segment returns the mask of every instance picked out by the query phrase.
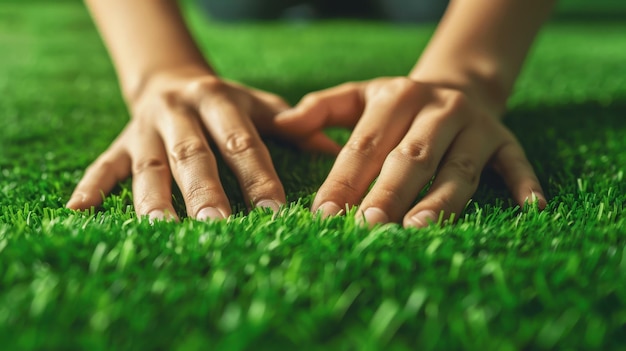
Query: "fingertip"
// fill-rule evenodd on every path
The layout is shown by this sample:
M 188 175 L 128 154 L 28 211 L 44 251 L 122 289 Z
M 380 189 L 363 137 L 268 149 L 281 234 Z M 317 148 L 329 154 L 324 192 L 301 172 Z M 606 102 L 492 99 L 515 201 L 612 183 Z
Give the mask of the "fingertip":
M 438 215 L 434 211 L 430 210 L 423 210 L 413 215 L 408 216 L 404 219 L 403 226 L 408 227 L 423 228 L 438 222 Z
M 520 205 L 525 206 L 523 205 L 529 204 L 536 205 L 539 210 L 544 210 L 547 206 L 547 201 L 545 196 L 541 191 L 537 190 L 531 190 L 529 195 L 528 195 L 521 201 Z
M 158 210 L 153 210 L 155 211 L 151 211 L 148 215 L 148 219 L 150 223 L 153 223 L 157 221 L 163 220 L 165 219 L 165 215 L 164 211 Z
M 200 221 L 211 220 L 217 220 L 226 218 L 226 217 L 221 211 L 216 208 L 212 207 L 208 207 L 201 209 L 196 216 L 196 219 Z
M 84 196 L 80 195 L 72 195 L 68 201 L 65 205 L 65 207 L 69 209 L 76 210 L 81 209 L 81 205 L 84 201 Z
M 66 204 L 65 207 L 69 209 L 76 210 L 84 210 L 89 209 L 92 207 L 97 206 L 101 204 L 102 200 L 101 198 L 95 199 L 87 194 L 81 193 L 74 193 L 70 198 Z
M 271 210 L 276 213 L 279 212 L 281 204 L 277 201 L 273 200 L 261 200 L 256 203 L 255 207 L 260 208 L 266 208 Z
M 361 215 L 357 218 L 360 223 L 368 225 L 370 228 L 377 224 L 383 224 L 389 222 L 389 217 L 386 212 L 379 208 L 375 207 L 370 207 L 361 212 Z
M 326 218 L 337 215 L 342 214 L 343 210 L 340 206 L 333 202 L 329 201 L 325 202 L 316 209 L 312 209 L 313 212 L 319 214 L 321 218 Z
M 167 210 L 154 210 L 149 212 L 148 215 L 148 219 L 150 223 L 150 224 L 154 224 L 155 222 L 162 221 L 178 221 L 178 216 L 176 216 L 175 212 L 165 209 Z
M 544 210 L 547 206 L 547 199 L 546 201 L 545 197 L 540 197 L 538 201 L 538 206 L 540 210 Z

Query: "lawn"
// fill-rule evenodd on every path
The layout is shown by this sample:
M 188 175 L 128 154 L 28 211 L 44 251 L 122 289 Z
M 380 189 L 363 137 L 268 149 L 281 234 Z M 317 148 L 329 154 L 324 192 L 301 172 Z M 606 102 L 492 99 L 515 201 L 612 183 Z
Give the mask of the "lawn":
M 311 215 L 307 206 L 333 163 L 332 157 L 305 153 L 279 142 L 267 140 L 290 204 L 277 215 L 258 209 L 247 215 L 236 181 L 224 166 L 221 174 L 236 215 L 224 221 L 202 222 L 186 219 L 179 223 L 139 221 L 133 212 L 129 181 L 122 183 L 99 210 L 78 213 L 62 208 L 86 166 L 113 140 L 128 118 L 107 54 L 83 6 L 79 2 L 39 3 L 0 3 L 0 344 L 3 350 L 61 349 L 286 350 L 408 350 L 623 349 L 626 344 L 626 183 L 626 21 L 552 22 L 541 34 L 512 96 L 506 122 L 522 142 L 551 200 L 545 210 L 515 207 L 498 177 L 486 170 L 477 194 L 457 223 L 420 229 L 404 229 L 394 224 L 368 229 L 355 224 L 354 214 L 322 220 Z M 395 26 L 381 23 L 336 21 L 307 24 L 208 24 L 192 13 L 190 20 L 200 43 L 223 76 L 284 95 L 293 104 L 305 93 L 346 81 L 405 74 L 427 42 L 433 26 Z M 347 131 L 332 131 L 335 138 L 346 139 Z

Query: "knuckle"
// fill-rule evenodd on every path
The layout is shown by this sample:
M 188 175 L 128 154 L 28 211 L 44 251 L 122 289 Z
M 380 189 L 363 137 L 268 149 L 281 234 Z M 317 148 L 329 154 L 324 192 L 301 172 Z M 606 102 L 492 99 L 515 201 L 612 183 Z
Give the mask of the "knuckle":
M 175 108 L 180 105 L 181 97 L 178 91 L 170 90 L 169 91 L 165 91 L 160 93 L 159 95 L 159 99 L 161 102 L 162 106 L 163 106 L 169 108 Z M 157 107 L 161 107 L 161 106 L 157 106 Z
M 451 171 L 452 171 L 461 179 L 469 184 L 474 185 L 478 183 L 480 176 L 480 170 L 475 161 L 467 157 L 458 157 L 447 161 L 447 165 Z
M 338 178 L 336 177 L 332 179 L 329 179 L 328 184 L 329 194 L 339 194 L 337 193 L 349 194 L 355 196 L 359 194 L 359 190 L 354 182 L 344 177 L 340 177 Z
M 268 195 L 279 194 L 283 192 L 283 189 L 280 183 L 274 178 L 268 175 L 260 175 L 243 180 L 242 184 L 244 188 L 249 192 L 250 198 L 254 201 L 261 198 L 266 198 Z
M 188 188 L 186 192 L 187 197 L 190 198 L 198 199 L 207 197 L 207 194 L 211 193 L 211 187 L 206 184 L 198 182 L 198 183 L 191 184 Z
M 392 189 L 388 187 L 384 186 L 378 186 L 367 196 L 374 198 L 376 203 L 382 203 L 391 205 L 391 206 L 405 203 L 407 199 L 400 194 L 401 189 Z
M 311 92 L 313 93 L 308 93 L 301 99 L 301 103 L 299 104 L 306 106 L 312 106 L 316 105 L 320 103 L 322 99 L 320 93 L 316 92 Z
M 465 109 L 469 106 L 469 100 L 467 96 L 463 93 L 459 91 L 455 90 L 448 90 L 443 93 L 445 94 L 444 99 L 443 110 L 449 112 L 454 112 L 459 111 Z
M 380 152 L 380 143 L 379 138 L 374 135 L 353 135 L 346 144 L 344 148 L 349 153 L 358 155 L 362 157 L 368 158 L 377 156 Z
M 155 114 L 158 115 L 159 111 L 164 108 L 170 108 L 178 105 L 180 101 L 180 96 L 179 92 L 173 89 L 168 89 L 151 94 L 147 94 L 138 100 L 130 106 L 133 117 L 132 121 L 147 119 L 151 119 Z
M 222 92 L 229 87 L 228 83 L 216 77 L 210 76 L 194 80 L 187 85 L 186 90 L 192 96 L 196 97 L 200 97 L 207 94 L 213 94 L 218 92 Z
M 109 171 L 115 169 L 119 163 L 107 152 L 97 159 L 86 168 L 86 172 L 103 171 Z
M 395 98 L 401 99 L 415 96 L 419 87 L 418 83 L 406 77 L 393 77 L 380 82 L 383 84 L 377 84 L 377 89 L 375 89 L 375 93 L 381 94 L 385 96 L 389 95 Z
M 397 146 L 388 156 L 401 161 L 420 165 L 426 169 L 433 169 L 436 164 L 429 146 L 422 142 L 412 142 L 410 143 L 403 143 Z
M 193 138 L 180 141 L 173 145 L 170 151 L 170 156 L 174 162 L 182 162 L 186 161 L 190 159 L 195 159 L 207 154 L 208 152 L 208 147 L 205 142 L 197 138 Z
M 389 81 L 389 83 L 392 88 L 402 92 L 405 91 L 411 91 L 417 87 L 417 83 L 411 79 L 407 77 L 395 77 Z
M 144 158 L 140 159 L 133 163 L 132 170 L 132 174 L 139 174 L 148 171 L 161 171 L 167 168 L 167 165 L 165 161 L 161 159 L 153 157 Z
M 143 117 L 152 118 L 156 114 L 158 114 L 160 109 L 174 109 L 178 108 L 181 104 L 183 98 L 179 90 L 172 89 L 168 89 L 155 94 L 152 99 L 147 99 L 144 105 L 140 106 L 142 108 L 138 110 L 138 114 L 142 115 Z
M 170 204 L 158 195 L 151 193 L 145 193 L 139 198 L 135 200 L 135 209 L 137 213 L 142 214 L 147 214 L 156 209 L 163 209 L 169 207 Z
M 132 111 L 131 112 L 133 116 L 132 123 L 133 132 L 137 132 L 152 125 L 155 119 L 155 116 L 159 118 L 168 117 L 171 115 L 168 111 L 176 111 L 184 108 L 183 97 L 178 90 L 166 90 L 150 96 L 150 97 L 140 101 L 132 107 Z
M 237 131 L 230 134 L 226 137 L 224 147 L 224 151 L 228 156 L 232 156 L 244 153 L 252 150 L 257 147 L 257 143 L 252 135 L 244 131 Z
M 193 182 L 183 189 L 183 193 L 188 210 L 189 213 L 195 213 L 202 208 L 209 206 L 215 207 L 220 199 L 222 198 L 220 195 L 222 191 L 218 184 L 210 182 Z

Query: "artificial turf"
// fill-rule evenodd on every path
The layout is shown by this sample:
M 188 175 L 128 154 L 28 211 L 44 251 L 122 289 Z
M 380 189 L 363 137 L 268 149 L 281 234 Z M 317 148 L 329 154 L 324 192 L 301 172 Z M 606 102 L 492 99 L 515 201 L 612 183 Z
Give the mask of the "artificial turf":
M 85 168 L 111 142 L 128 118 L 108 57 L 81 3 L 8 3 L 0 4 L 0 342 L 1 349 L 166 349 L 185 350 L 296 349 L 431 350 L 470 349 L 493 350 L 536 349 L 623 349 L 626 344 L 626 233 L 625 223 L 626 112 L 626 24 L 615 22 L 555 22 L 545 28 L 516 87 L 506 122 L 523 143 L 550 199 L 547 210 L 514 207 L 498 177 L 486 172 L 475 198 L 457 223 L 417 230 L 388 225 L 369 229 L 356 225 L 353 214 L 324 220 L 312 216 L 306 207 L 332 165 L 332 157 L 305 153 L 275 141 L 267 141 L 291 203 L 278 214 L 256 210 L 247 215 L 238 186 L 224 166 L 221 174 L 237 215 L 225 221 L 202 222 L 186 219 L 179 223 L 139 221 L 133 212 L 129 182 L 123 183 L 100 209 L 79 214 L 62 207 Z M 195 34 L 220 73 L 229 78 L 279 93 L 294 103 L 307 92 L 346 81 L 405 74 L 426 43 L 433 26 L 399 26 L 367 22 L 276 23 L 235 25 L 207 24 L 197 15 L 190 15 Z M 332 132 L 339 139 L 345 139 L 347 132 Z

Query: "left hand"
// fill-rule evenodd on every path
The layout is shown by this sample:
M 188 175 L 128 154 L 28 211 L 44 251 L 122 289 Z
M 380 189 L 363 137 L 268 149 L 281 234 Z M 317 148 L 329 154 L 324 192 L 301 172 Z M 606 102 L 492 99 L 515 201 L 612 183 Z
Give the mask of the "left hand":
M 330 173 L 318 192 L 312 205 L 312 211 L 319 211 L 325 216 L 338 214 L 347 206 L 359 205 L 362 218 L 370 224 L 402 221 L 404 226 L 422 227 L 460 214 L 477 188 L 482 169 L 489 163 L 503 177 L 515 201 L 522 206 L 526 202 L 537 202 L 540 208 L 545 207 L 546 201 L 540 184 L 521 146 L 512 133 L 500 121 L 501 110 L 485 99 L 470 96 L 463 91 L 416 81 L 403 77 L 393 77 L 346 84 L 306 95 L 297 106 L 278 115 L 274 122 L 279 129 L 301 138 L 301 144 L 309 138 L 320 138 L 321 131 L 326 127 L 339 126 L 354 129 L 346 145 L 342 148 Z M 427 193 L 415 206 L 411 207 L 420 192 L 434 178 Z M 367 191 L 374 180 L 375 184 Z
M 103 203 L 102 195 L 110 192 L 117 182 L 132 175 L 133 202 L 137 216 L 147 216 L 150 220 L 178 218 L 172 202 L 172 179 L 174 179 L 182 194 L 189 216 L 198 220 L 227 218 L 231 213 L 231 206 L 219 177 L 214 150 L 219 152 L 238 180 L 247 204 L 257 207 L 265 207 L 277 211 L 286 200 L 283 187 L 275 171 L 269 152 L 261 139 L 261 135 L 283 136 L 271 129 L 272 121 L 276 114 L 290 107 L 277 95 L 221 79 L 201 69 L 184 68 L 160 72 L 152 78 L 142 94 L 128 104 L 132 118 L 110 147 L 93 162 L 77 186 L 66 206 L 73 209 L 86 209 Z M 299 146 L 322 150 L 326 139 L 321 136 Z M 215 149 L 210 148 L 210 142 L 214 142 Z

